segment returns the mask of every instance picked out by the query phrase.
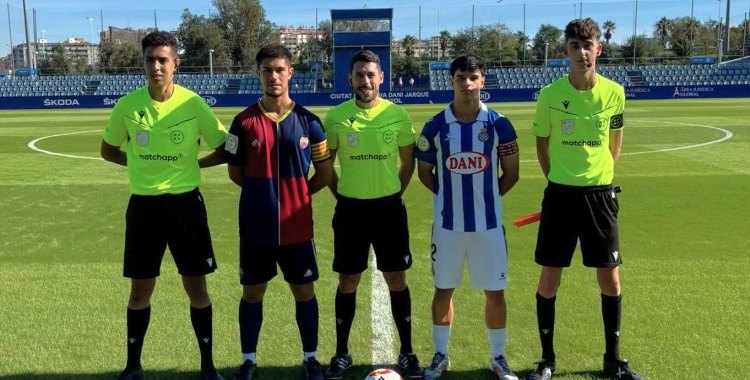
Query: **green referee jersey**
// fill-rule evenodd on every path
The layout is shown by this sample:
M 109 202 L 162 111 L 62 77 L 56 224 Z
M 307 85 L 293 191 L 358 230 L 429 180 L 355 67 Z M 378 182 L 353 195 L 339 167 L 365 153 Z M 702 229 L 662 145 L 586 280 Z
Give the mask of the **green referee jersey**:
M 549 137 L 550 169 L 548 180 L 555 183 L 574 186 L 585 186 L 608 185 L 613 181 L 614 162 L 609 149 L 610 131 L 623 129 L 623 115 L 625 100 L 624 88 L 619 84 L 599 75 L 593 88 L 587 91 L 579 91 L 570 84 L 568 74 L 540 90 L 531 133 L 538 137 Z
M 404 147 L 415 143 L 416 139 L 412 121 L 405 108 L 394 104 L 386 99 L 379 99 L 378 105 L 370 109 L 360 109 L 353 98 L 330 110 L 325 117 L 323 122 L 326 132 L 329 149 L 336 150 L 341 171 L 337 189 L 338 193 L 346 197 L 361 199 L 373 199 L 389 196 L 400 192 L 401 186 L 398 176 L 398 159 L 399 147 Z
M 216 149 L 226 141 L 227 132 L 203 98 L 193 92 L 175 84 L 174 91 L 171 97 L 164 102 L 154 102 L 145 86 L 119 99 L 113 110 L 103 135 L 104 142 L 117 147 L 127 142 L 127 167 L 131 192 L 138 195 L 178 194 L 192 190 L 200 185 L 201 177 L 198 161 L 201 139 L 211 148 Z

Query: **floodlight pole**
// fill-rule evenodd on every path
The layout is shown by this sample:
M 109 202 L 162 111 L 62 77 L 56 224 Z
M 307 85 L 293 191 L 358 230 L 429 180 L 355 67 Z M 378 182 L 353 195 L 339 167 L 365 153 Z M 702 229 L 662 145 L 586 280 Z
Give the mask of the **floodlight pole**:
M 547 39 L 545 42 L 545 61 L 544 66 L 545 68 L 548 67 L 548 56 L 549 42 Z
M 30 66 L 32 61 L 32 55 L 30 38 L 28 20 L 26 2 L 26 0 L 23 0 L 22 4 L 23 8 L 24 19 L 25 29 L 26 40 L 27 50 L 25 58 L 26 60 L 25 65 Z M 32 68 L 33 70 L 33 67 L 29 67 Z
M 209 52 L 209 58 L 210 72 L 210 76 L 213 77 L 213 55 L 214 49 L 210 49 Z

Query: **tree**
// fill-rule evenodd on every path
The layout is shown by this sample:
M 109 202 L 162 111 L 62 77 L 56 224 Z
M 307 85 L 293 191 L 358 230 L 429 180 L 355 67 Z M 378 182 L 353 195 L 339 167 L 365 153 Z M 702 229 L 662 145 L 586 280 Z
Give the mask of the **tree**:
M 452 37 L 450 32 L 446 30 L 441 30 L 439 36 L 439 41 L 440 53 L 442 53 L 442 59 L 450 55 L 448 51 L 451 41 Z M 439 54 L 437 59 L 441 59 L 441 55 Z
M 466 29 L 462 29 L 456 32 L 456 34 L 452 37 L 452 41 L 453 45 L 451 51 L 453 56 L 456 56 L 467 53 L 474 53 L 474 43 L 471 29 Z
M 326 20 L 320 22 L 318 26 L 319 32 L 321 34 L 321 38 L 318 42 L 318 52 L 321 52 L 325 54 L 325 59 L 329 65 L 332 63 L 333 55 L 333 32 L 332 25 L 330 20 Z
M 255 70 L 255 54 L 263 44 L 270 42 L 278 29 L 276 25 L 267 20 L 265 12 L 258 0 L 211 0 L 217 11 L 217 27 L 221 30 L 223 37 L 227 44 L 229 56 L 233 65 L 240 66 L 245 70 Z
M 659 44 L 652 39 L 643 34 L 634 37 L 632 36 L 628 38 L 622 47 L 623 58 L 627 61 L 629 60 L 633 60 L 634 56 L 637 60 L 641 60 L 644 58 L 659 56 L 661 50 Z
M 661 19 L 655 23 L 654 35 L 660 42 L 661 46 L 665 49 L 667 49 L 670 39 L 670 33 L 672 29 L 671 26 L 671 20 L 666 17 L 661 17 Z
M 87 74 L 91 74 L 92 72 L 92 68 L 87 58 L 85 57 L 78 57 L 78 58 L 73 64 L 76 74 L 82 75 Z
M 563 30 L 550 24 L 544 24 L 539 27 L 539 29 L 534 37 L 532 45 L 532 50 L 537 60 L 543 60 L 545 57 L 545 53 L 546 43 L 549 42 L 548 53 L 549 58 L 561 58 L 563 55 L 563 48 L 565 45 Z
M 404 49 L 406 58 L 407 57 L 413 57 L 415 53 L 415 47 L 418 41 L 417 40 L 414 36 L 408 34 L 403 38 L 402 42 L 402 46 Z
M 529 48 L 529 44 L 531 40 L 529 36 L 522 31 L 516 31 L 515 35 L 517 46 L 517 56 L 519 61 L 526 61 L 527 57 L 532 56 Z
M 213 66 L 226 67 L 230 65 L 230 57 L 227 43 L 223 36 L 222 30 L 218 27 L 219 21 L 218 16 L 214 16 L 210 18 L 200 15 L 195 15 L 190 12 L 189 9 L 185 9 L 182 15 L 181 21 L 175 33 L 183 51 L 181 55 L 181 62 L 183 67 L 198 66 L 208 66 L 210 62 L 210 50 L 214 49 L 213 56 Z
M 490 62 L 514 64 L 518 56 L 517 45 L 517 37 L 503 24 L 498 23 L 490 25 L 481 25 L 475 28 L 475 40 L 474 44 L 475 54 L 483 58 L 484 62 Z
M 615 30 L 616 30 L 616 23 L 610 20 L 606 20 L 603 24 L 604 33 L 604 37 L 607 44 L 609 44 Z
M 52 51 L 49 59 L 51 68 L 54 73 L 60 75 L 66 75 L 73 74 L 72 63 L 69 57 L 65 48 L 62 44 L 57 44 L 52 47 Z

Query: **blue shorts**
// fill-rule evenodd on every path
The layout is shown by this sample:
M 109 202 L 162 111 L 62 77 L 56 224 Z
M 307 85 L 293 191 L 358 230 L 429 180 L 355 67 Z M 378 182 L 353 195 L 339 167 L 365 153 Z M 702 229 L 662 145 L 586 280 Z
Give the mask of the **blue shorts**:
M 265 284 L 277 275 L 277 265 L 281 268 L 285 281 L 290 284 L 299 285 L 312 283 L 319 278 L 315 245 L 313 240 L 295 244 L 270 246 L 264 245 L 253 245 L 241 238 L 240 243 L 240 284 L 247 286 Z

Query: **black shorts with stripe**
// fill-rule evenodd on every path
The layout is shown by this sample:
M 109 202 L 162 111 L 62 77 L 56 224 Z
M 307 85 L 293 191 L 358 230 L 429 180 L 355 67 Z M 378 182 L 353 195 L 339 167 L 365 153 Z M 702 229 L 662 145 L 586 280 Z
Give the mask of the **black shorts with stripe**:
M 584 266 L 597 268 L 616 267 L 622 263 L 619 247 L 619 236 L 617 219 L 619 211 L 619 203 L 616 192 L 610 185 L 581 187 L 562 185 L 550 182 L 545 190 L 542 206 L 542 214 L 538 233 L 535 260 L 537 264 L 550 267 L 569 267 L 579 239 Z

